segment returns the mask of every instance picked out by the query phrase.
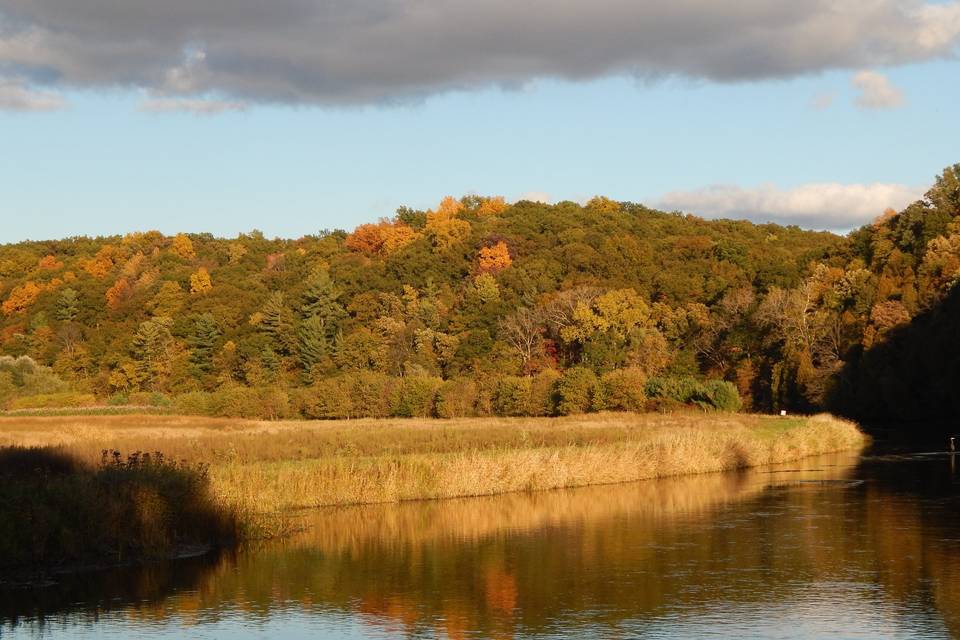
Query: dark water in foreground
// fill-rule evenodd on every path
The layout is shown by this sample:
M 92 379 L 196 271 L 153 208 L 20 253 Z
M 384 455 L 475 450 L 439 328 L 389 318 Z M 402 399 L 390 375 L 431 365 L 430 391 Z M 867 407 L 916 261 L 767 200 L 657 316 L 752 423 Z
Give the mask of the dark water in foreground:
M 960 462 L 943 453 L 821 457 L 781 468 L 528 495 L 330 510 L 305 515 L 313 524 L 309 532 L 289 540 L 219 558 L 82 576 L 48 589 L 0 595 L 0 637 L 149 638 L 591 638 L 797 637 L 960 638 Z

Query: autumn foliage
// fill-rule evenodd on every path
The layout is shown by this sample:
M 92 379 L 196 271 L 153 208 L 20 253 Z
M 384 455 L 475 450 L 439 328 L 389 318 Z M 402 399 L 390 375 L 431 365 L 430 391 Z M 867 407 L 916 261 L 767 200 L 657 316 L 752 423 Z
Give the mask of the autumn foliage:
M 414 240 L 417 236 L 416 232 L 408 226 L 400 222 L 382 220 L 375 224 L 363 224 L 356 228 L 354 232 L 347 236 L 345 244 L 348 249 L 371 256 L 387 256 L 402 248 Z
M 505 269 L 512 264 L 512 260 L 507 243 L 500 241 L 493 246 L 481 248 L 478 256 L 479 270 L 484 273 L 496 273 Z

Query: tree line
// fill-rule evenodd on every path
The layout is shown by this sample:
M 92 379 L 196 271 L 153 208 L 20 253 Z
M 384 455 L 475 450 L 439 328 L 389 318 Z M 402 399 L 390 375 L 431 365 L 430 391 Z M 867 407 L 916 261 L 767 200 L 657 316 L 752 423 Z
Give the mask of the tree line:
M 843 237 L 786 226 L 701 218 L 598 197 L 586 203 L 508 203 L 497 197 L 446 198 L 428 211 L 400 207 L 393 216 L 349 231 L 326 231 L 296 239 L 269 239 L 256 230 L 228 240 L 201 233 L 167 236 L 155 231 L 100 238 L 79 238 L 0 245 L 0 353 L 46 367 L 73 392 L 118 401 L 143 393 L 201 404 L 246 388 L 262 403 L 282 395 L 284 411 L 316 418 L 368 415 L 548 415 L 606 408 L 643 409 L 666 402 L 728 408 L 812 410 L 846 402 L 843 390 L 861 378 L 849 369 L 896 330 L 941 302 L 954 284 L 960 264 L 957 167 L 947 168 L 922 200 Z M 34 394 L 0 370 L 0 399 Z M 469 407 L 448 408 L 458 398 L 470 398 Z

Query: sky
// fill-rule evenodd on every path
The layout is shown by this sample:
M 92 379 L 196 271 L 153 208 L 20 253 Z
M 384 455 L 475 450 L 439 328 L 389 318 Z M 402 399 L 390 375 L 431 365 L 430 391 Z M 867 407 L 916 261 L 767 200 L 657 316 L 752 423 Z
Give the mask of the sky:
M 296 237 L 390 217 L 397 207 L 433 208 L 444 195 L 499 195 L 514 200 L 583 201 L 597 194 L 710 217 L 748 218 L 843 232 L 917 199 L 944 167 L 959 162 L 960 0 L 805 0 L 675 1 L 615 0 L 273 0 L 0 0 L 0 242 L 125 233 L 137 230 L 205 232 L 228 237 L 257 228 L 269 236 Z

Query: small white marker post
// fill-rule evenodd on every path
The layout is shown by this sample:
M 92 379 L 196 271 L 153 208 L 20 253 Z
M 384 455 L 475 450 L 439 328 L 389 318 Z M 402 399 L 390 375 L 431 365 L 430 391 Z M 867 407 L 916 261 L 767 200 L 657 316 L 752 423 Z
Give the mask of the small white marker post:
M 781 410 L 780 412 L 780 416 L 783 417 L 784 417 L 787 415 L 787 411 L 785 410 Z

